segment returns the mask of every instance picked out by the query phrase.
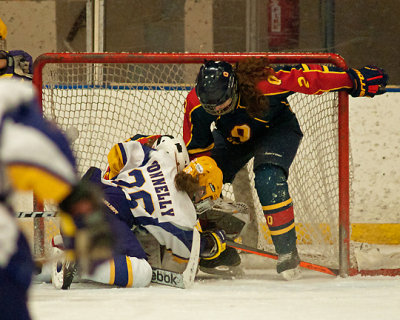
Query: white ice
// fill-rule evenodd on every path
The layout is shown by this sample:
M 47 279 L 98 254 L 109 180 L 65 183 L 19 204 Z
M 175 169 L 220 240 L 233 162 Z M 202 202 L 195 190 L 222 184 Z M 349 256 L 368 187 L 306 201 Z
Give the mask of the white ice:
M 90 283 L 73 283 L 70 290 L 66 291 L 54 289 L 51 284 L 34 284 L 31 289 L 29 306 L 34 320 L 91 319 L 101 320 L 120 319 L 157 319 L 186 320 L 209 319 L 260 319 L 295 320 L 300 319 L 315 320 L 344 320 L 348 319 L 357 320 L 392 320 L 400 318 L 400 277 L 365 277 L 359 276 L 344 278 L 331 276 L 303 269 L 303 278 L 292 282 L 281 280 L 272 267 L 264 270 L 247 270 L 244 279 L 222 279 L 200 273 L 193 287 L 189 289 L 180 289 L 159 285 L 152 285 L 147 288 L 136 289 L 118 288 Z

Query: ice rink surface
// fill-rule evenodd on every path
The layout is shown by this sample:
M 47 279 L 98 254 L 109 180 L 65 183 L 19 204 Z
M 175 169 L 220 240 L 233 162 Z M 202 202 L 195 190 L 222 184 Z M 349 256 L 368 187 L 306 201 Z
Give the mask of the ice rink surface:
M 291 282 L 281 280 L 275 271 L 273 265 L 269 265 L 263 270 L 246 270 L 246 276 L 241 279 L 220 279 L 202 274 L 198 276 L 193 288 L 184 290 L 153 284 L 149 288 L 135 289 L 118 288 L 95 284 L 85 284 L 73 283 L 71 289 L 67 291 L 56 290 L 51 284 L 42 283 L 33 285 L 30 290 L 29 305 L 33 320 L 92 320 L 113 319 L 196 320 L 200 319 L 215 320 L 243 320 L 247 319 L 280 320 L 393 320 L 400 319 L 400 277 L 385 277 L 381 276 L 367 277 L 358 276 L 345 278 L 335 277 L 302 269 L 303 279 Z M 399 102 L 399 97 L 389 103 L 386 95 L 372 100 L 353 99 L 361 104 L 351 107 L 353 159 L 355 166 L 353 188 L 355 197 L 352 209 L 352 222 L 374 222 L 399 223 L 398 198 L 396 191 L 400 182 L 400 176 L 396 170 L 399 156 L 399 135 L 392 132 L 398 132 L 399 113 L 394 113 L 395 107 Z M 378 122 L 379 114 L 387 114 L 385 121 Z M 372 101 L 381 101 L 378 108 L 373 105 Z M 354 126 L 358 122 L 363 128 Z
M 247 270 L 244 279 L 223 279 L 200 273 L 191 289 L 180 289 L 154 284 L 147 288 L 135 289 L 118 288 L 90 283 L 73 283 L 69 291 L 57 290 L 47 283 L 35 284 L 31 287 L 29 307 L 34 320 L 89 319 L 101 320 L 120 319 L 169 319 L 173 320 L 222 319 L 232 320 L 251 319 L 260 319 L 295 320 L 299 319 L 316 320 L 359 320 L 392 320 L 400 318 L 400 277 L 363 277 L 359 276 L 346 278 L 334 277 L 308 270 L 302 269 L 303 278 L 292 282 L 282 281 L 273 269 L 269 268 L 264 270 Z

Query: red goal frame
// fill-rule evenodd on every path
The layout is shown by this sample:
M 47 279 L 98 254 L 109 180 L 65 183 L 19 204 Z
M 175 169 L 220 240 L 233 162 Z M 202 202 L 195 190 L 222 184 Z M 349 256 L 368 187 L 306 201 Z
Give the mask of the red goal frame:
M 42 89 L 43 85 L 42 70 L 46 64 L 56 63 L 60 64 L 77 63 L 135 63 L 148 64 L 146 63 L 171 64 L 202 64 L 205 59 L 223 60 L 233 63 L 248 57 L 267 57 L 270 63 L 277 64 L 315 63 L 320 64 L 331 64 L 346 70 L 347 66 L 346 62 L 340 55 L 329 53 L 47 53 L 40 56 L 35 60 L 34 67 L 33 82 L 37 89 L 39 101 L 42 102 Z M 338 109 L 338 172 L 339 220 L 339 272 L 340 276 L 354 275 L 360 273 L 355 269 L 350 267 L 350 248 L 349 189 L 349 106 L 348 93 L 341 90 L 338 94 L 338 100 L 339 104 Z M 35 203 L 35 210 L 39 211 L 43 211 L 43 204 Z M 34 218 L 39 220 L 34 224 L 40 229 L 42 218 Z

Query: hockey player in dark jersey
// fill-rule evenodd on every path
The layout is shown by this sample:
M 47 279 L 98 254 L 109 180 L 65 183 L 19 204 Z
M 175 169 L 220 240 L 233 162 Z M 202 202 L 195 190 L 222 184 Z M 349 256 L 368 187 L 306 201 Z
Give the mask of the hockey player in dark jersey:
M 195 88 L 190 91 L 185 102 L 185 111 L 183 127 L 183 135 L 190 157 L 197 157 L 201 155 L 211 155 L 223 172 L 224 183 L 232 182 L 236 173 L 254 156 L 255 187 L 260 200 L 278 257 L 277 272 L 288 280 L 300 277 L 298 266 L 300 260 L 297 250 L 293 208 L 287 182 L 290 166 L 295 156 L 303 135 L 295 114 L 291 110 L 287 98 L 297 92 L 307 94 L 320 94 L 331 91 L 346 90 L 354 97 L 371 97 L 384 93 L 388 78 L 384 70 L 373 66 L 356 69 L 343 70 L 338 68 L 319 65 L 308 65 L 286 66 L 273 68 L 269 66 L 266 58 L 248 58 L 238 63 L 234 69 L 231 64 L 221 61 L 206 61 L 199 71 Z M 211 131 L 210 126 L 215 121 L 216 129 Z

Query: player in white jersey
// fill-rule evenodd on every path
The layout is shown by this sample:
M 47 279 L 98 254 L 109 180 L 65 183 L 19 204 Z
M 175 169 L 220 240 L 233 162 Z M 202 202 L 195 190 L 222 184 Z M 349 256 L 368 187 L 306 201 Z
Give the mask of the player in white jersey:
M 103 184 L 121 187 L 130 206 L 130 213 L 126 216 L 121 215 L 130 226 L 137 225 L 143 227 L 157 238 L 160 244 L 164 245 L 175 254 L 183 258 L 189 258 L 192 235 L 192 230 L 197 221 L 197 214 L 191 198 L 187 193 L 176 189 L 175 178 L 177 174 L 177 168 L 175 159 L 162 150 L 153 150 L 136 141 L 129 141 L 119 144 L 120 152 L 127 157 L 123 160 L 125 164 L 118 175 L 109 180 L 102 179 Z M 216 181 L 208 182 L 215 190 L 211 195 L 215 200 L 219 196 L 222 186 L 222 175 L 211 158 L 198 158 L 197 162 L 208 161 L 207 165 L 211 168 L 209 173 Z
M 194 203 L 205 201 L 209 198 L 215 199 L 219 197 L 222 187 L 222 173 L 210 157 L 201 157 L 191 162 L 180 172 L 178 158 L 162 146 L 157 151 L 137 141 L 129 140 L 114 146 L 108 157 L 110 169 L 106 175 L 107 179 L 101 176 L 101 171 L 97 168 L 90 168 L 85 177 L 103 186 L 105 202 L 111 214 L 125 225 L 118 225 L 126 240 L 121 247 L 120 253 L 123 257 L 110 262 L 101 264 L 91 277 L 83 276 L 85 279 L 122 286 L 126 286 L 126 279 L 130 276 L 134 279 L 147 279 L 145 273 L 135 271 L 132 267 L 139 264 L 144 265 L 147 257 L 143 256 L 144 251 L 138 244 L 133 232 L 126 236 L 134 228 L 144 230 L 154 236 L 160 245 L 165 246 L 177 260 L 185 261 L 189 258 L 192 245 L 193 229 L 198 221 Z M 224 231 L 218 230 L 201 233 L 200 256 L 207 259 L 213 259 L 219 256 L 226 248 Z M 125 260 L 133 256 L 138 257 L 136 263 L 126 264 Z M 151 279 L 141 282 L 142 286 Z

